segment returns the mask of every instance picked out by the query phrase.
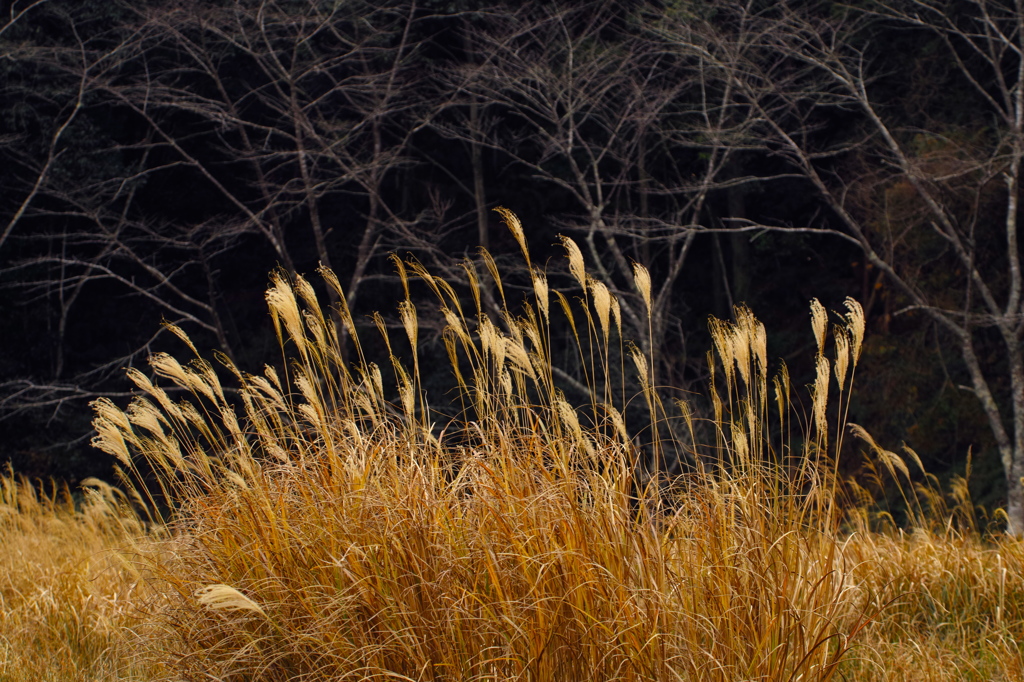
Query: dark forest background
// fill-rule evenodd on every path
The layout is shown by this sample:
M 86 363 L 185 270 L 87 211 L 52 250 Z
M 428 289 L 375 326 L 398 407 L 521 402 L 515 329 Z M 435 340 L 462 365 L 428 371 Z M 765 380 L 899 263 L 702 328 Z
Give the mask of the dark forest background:
M 808 301 L 816 296 L 832 311 L 854 296 L 867 310 L 868 333 L 849 416 L 890 449 L 906 442 L 940 478 L 963 472 L 970 449 L 975 501 L 1000 506 L 1023 457 L 1024 365 L 1020 360 L 1021 288 L 1016 228 L 1022 104 L 1021 14 L 1015 4 L 945 0 L 873 2 L 495 2 L 487 0 L 213 0 L 142 1 L 20 0 L 0 20 L 0 459 L 28 476 L 68 480 L 112 475 L 110 458 L 90 448 L 90 400 L 103 395 L 125 404 L 131 394 L 123 372 L 159 349 L 186 356 L 185 346 L 160 326 L 166 320 L 185 328 L 204 354 L 220 351 L 250 371 L 281 360 L 263 300 L 269 271 L 278 266 L 311 278 L 320 263 L 337 272 L 370 339 L 375 309 L 394 321 L 400 288 L 389 253 L 416 259 L 451 282 L 465 282 L 464 258 L 486 273 L 480 246 L 494 254 L 513 308 L 527 280 L 518 247 L 492 208 L 505 205 L 522 219 L 534 258 L 568 296 L 574 291 L 557 235 L 569 235 L 582 246 L 589 270 L 622 298 L 624 335 L 657 352 L 660 383 L 697 392 L 707 377 L 708 316 L 730 317 L 733 305 L 745 302 L 769 328 L 769 355 L 787 361 L 797 386 L 813 380 Z M 654 281 L 653 322 L 649 328 L 632 282 L 633 261 L 648 266 Z M 560 376 L 568 396 L 582 398 L 582 379 L 568 352 Z M 443 356 L 442 321 L 423 322 L 425 343 Z M 429 398 L 442 406 L 450 377 L 440 372 L 428 385 Z M 490 310 L 501 309 L 494 285 L 483 288 Z

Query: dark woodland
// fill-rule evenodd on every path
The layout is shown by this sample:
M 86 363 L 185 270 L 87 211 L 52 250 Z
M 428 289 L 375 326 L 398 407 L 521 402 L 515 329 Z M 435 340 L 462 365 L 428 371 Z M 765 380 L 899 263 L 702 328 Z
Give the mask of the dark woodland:
M 377 323 L 401 327 L 395 305 L 402 289 L 391 255 L 421 263 L 450 282 L 465 282 L 467 260 L 486 279 L 489 252 L 507 285 L 482 287 L 489 310 L 514 309 L 530 282 L 518 246 L 493 208 L 506 206 L 521 218 L 534 260 L 567 297 L 580 296 L 558 238 L 567 234 L 581 246 L 588 268 L 622 300 L 622 335 L 654 355 L 665 398 L 699 394 L 707 379 L 708 321 L 745 304 L 768 326 L 770 357 L 788 364 L 795 386 L 813 382 L 808 301 L 839 311 L 848 295 L 863 303 L 868 329 L 849 417 L 890 450 L 909 445 L 940 480 L 969 471 L 974 501 L 1007 510 L 1012 533 L 1024 531 L 1024 297 L 1017 226 L 1024 141 L 1024 16 L 1019 3 L 942 0 L 767 1 L 495 2 L 487 0 L 102 0 L 19 0 L 0 19 L 0 461 L 31 477 L 68 481 L 113 477 L 112 458 L 91 448 L 90 401 L 105 396 L 125 405 L 132 394 L 125 368 L 148 370 L 148 354 L 186 350 L 163 322 L 184 328 L 206 357 L 219 353 L 253 371 L 282 361 L 263 297 L 274 268 L 316 278 L 321 264 L 339 274 L 356 321 L 372 332 Z M 576 359 L 567 352 L 557 374 L 567 398 L 583 402 L 587 388 Z M 633 285 L 633 262 L 647 266 L 653 281 L 651 322 Z M 448 377 L 426 375 L 426 392 L 443 423 Z M 444 319 L 422 320 L 422 337 L 442 357 Z M 860 442 L 849 438 L 843 467 L 856 474 Z

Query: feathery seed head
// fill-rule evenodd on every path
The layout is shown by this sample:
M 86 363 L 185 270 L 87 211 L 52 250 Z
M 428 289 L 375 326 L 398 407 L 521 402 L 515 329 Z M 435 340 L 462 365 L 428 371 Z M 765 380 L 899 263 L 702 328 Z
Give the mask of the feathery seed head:
M 535 381 L 537 377 L 536 372 L 528 352 L 521 344 L 510 338 L 505 338 L 505 354 L 517 370 L 528 376 Z
M 157 352 L 150 356 L 148 362 L 158 376 L 170 379 L 178 386 L 187 389 L 191 389 L 192 385 L 192 378 L 187 370 L 180 364 L 176 358 L 164 352 Z
M 853 356 L 852 361 L 854 366 L 859 359 L 865 334 L 865 317 L 863 308 L 859 302 L 851 297 L 846 297 L 844 304 L 848 311 L 846 315 L 847 325 L 852 341 Z
M 569 431 L 577 441 L 582 440 L 583 436 L 582 428 L 575 410 L 565 399 L 560 392 L 555 399 L 555 407 L 563 425 L 567 427 Z
M 115 457 L 126 467 L 131 467 L 131 456 L 124 436 L 133 432 L 127 415 L 108 398 L 100 398 L 89 403 L 95 414 L 92 425 L 96 433 L 91 442 L 94 447 Z
M 310 310 L 303 311 L 303 318 L 312 337 L 313 341 L 313 349 L 322 352 L 330 347 L 327 338 L 327 325 L 318 305 L 315 313 Z
M 741 378 L 743 382 L 746 386 L 752 386 L 751 381 L 751 336 L 748 328 L 744 328 L 741 324 L 731 325 L 727 323 L 731 338 L 731 347 L 733 356 Z M 738 314 L 743 309 L 737 309 Z
M 688 401 L 683 399 L 675 399 L 675 403 L 681 414 L 687 427 L 687 430 L 690 435 L 692 443 L 694 432 L 694 414 L 693 409 Z
M 816 378 L 813 390 L 812 400 L 813 404 L 813 413 L 816 426 L 820 435 L 824 436 L 827 432 L 826 413 L 828 388 L 830 369 L 830 364 L 827 358 L 822 355 L 817 358 L 816 373 Z
M 566 252 L 569 262 L 569 268 L 572 275 L 584 290 L 587 288 L 585 267 L 582 252 L 576 242 L 569 237 L 564 235 L 558 235 Z
M 595 309 L 597 313 L 605 343 L 609 341 L 611 303 L 612 297 L 608 288 L 604 283 L 590 277 L 589 283 Z
M 709 321 L 709 328 L 711 333 L 713 344 L 720 358 L 725 375 L 727 385 L 731 385 L 734 377 L 734 368 L 736 360 L 735 341 L 735 336 L 732 331 L 732 324 L 713 317 Z M 709 366 L 714 368 L 713 355 L 709 359 Z
M 652 287 L 651 278 L 648 270 L 642 265 L 638 263 L 633 263 L 633 267 L 634 283 L 644 302 L 648 315 L 652 314 Z
M 486 357 L 494 357 L 499 354 L 504 355 L 502 336 L 488 316 L 485 315 L 481 317 L 477 332 L 480 344 L 481 353 Z
M 838 383 L 841 392 L 844 387 L 850 362 L 850 337 L 845 328 L 837 326 L 834 329 L 835 344 L 836 348 L 835 373 Z
M 283 396 L 277 388 L 265 377 L 254 375 L 248 375 L 246 379 L 248 391 L 257 396 L 260 403 L 270 406 L 279 411 L 283 411 L 287 409 Z M 257 389 L 260 393 L 258 394 L 251 389 Z
M 463 345 L 467 347 L 472 346 L 472 339 L 467 330 L 464 323 L 454 311 L 449 306 L 442 306 L 441 311 L 446 323 L 446 329 L 454 333 Z
M 293 341 L 302 355 L 306 355 L 306 340 L 303 331 L 302 319 L 294 292 L 282 271 L 276 271 L 271 274 L 271 286 L 267 291 L 265 296 L 278 337 L 283 342 L 281 331 L 282 324 L 289 339 Z
M 195 359 L 189 364 L 194 368 L 197 380 L 195 386 L 206 393 L 212 402 L 222 404 L 225 402 L 225 397 L 221 383 L 213 367 L 208 361 L 201 359 Z
M 547 278 L 543 271 L 535 268 L 532 272 L 532 276 L 533 286 L 539 309 L 545 321 L 549 320 L 549 288 Z
M 126 372 L 129 379 L 138 387 L 156 399 L 165 413 L 174 419 L 182 420 L 182 416 L 180 410 L 177 405 L 173 403 L 165 391 L 151 382 L 147 376 L 136 368 L 129 368 Z
M 507 306 L 501 275 L 499 270 L 491 254 L 484 249 L 480 249 L 479 253 L 488 271 L 498 290 L 503 306 Z M 447 287 L 453 300 L 457 300 L 457 296 L 447 283 L 440 281 L 438 286 Z
M 405 299 L 410 300 L 410 293 L 408 281 L 408 273 L 405 264 L 397 254 L 393 253 L 388 256 L 389 258 L 394 264 L 402 285 Z
M 903 459 L 893 452 L 885 449 L 880 446 L 866 429 L 857 424 L 849 424 L 850 431 L 856 437 L 865 442 L 895 479 L 897 469 L 909 479 L 910 475 L 909 469 Z M 919 458 L 916 463 L 920 465 Z
M 202 432 L 209 432 L 209 427 L 205 418 L 201 415 L 198 409 L 190 402 L 183 400 L 178 404 L 184 419 Z
M 773 380 L 775 393 L 775 397 L 780 419 L 783 420 L 788 411 L 790 399 L 790 379 L 787 365 L 783 362 Z
M 292 287 L 293 289 L 307 306 L 307 312 L 312 312 L 317 315 L 322 315 L 321 308 L 314 289 L 310 283 L 305 278 L 300 275 L 295 275 Z
M 413 383 L 409 374 L 397 357 L 392 356 L 391 360 L 396 373 L 399 395 L 405 415 L 411 419 L 415 414 L 415 393 Z
M 739 423 L 733 422 L 731 425 L 731 435 L 733 455 L 738 462 L 745 464 L 749 462 L 750 454 L 750 441 L 747 433 Z
M 518 243 L 521 249 L 528 268 L 530 265 L 530 259 L 528 247 L 522 225 L 517 216 L 510 210 L 504 207 L 499 206 L 491 210 L 498 212 Z
M 512 376 L 506 367 L 501 369 L 498 379 L 498 384 L 501 390 L 503 400 L 507 403 L 511 402 L 514 388 Z
M 301 367 L 297 367 L 295 372 L 294 379 L 295 384 L 303 398 L 308 402 L 312 404 L 319 404 L 321 401 L 315 377 L 309 376 L 305 369 Z
M 466 273 L 469 286 L 469 290 L 474 302 L 474 309 L 478 315 L 483 315 L 483 310 L 480 286 L 480 279 L 474 262 L 467 258 L 462 261 L 461 266 Z
M 631 345 L 630 350 L 630 355 L 637 369 L 638 375 L 642 387 L 645 392 L 650 389 L 650 382 L 649 367 L 647 359 L 643 352 L 635 345 Z
M 244 611 L 252 612 L 267 617 L 266 613 L 260 605 L 234 588 L 223 584 L 213 584 L 200 589 L 194 593 L 199 603 L 213 610 Z
M 132 424 L 148 431 L 162 440 L 165 436 L 163 425 L 165 419 L 162 413 L 153 403 L 146 399 L 140 397 L 133 400 L 128 409 L 128 418 Z
M 896 453 L 885 449 L 880 449 L 876 452 L 880 459 L 886 467 L 893 478 L 896 478 L 896 470 L 900 471 L 909 481 L 910 477 L 910 471 L 904 460 Z
M 909 446 L 903 443 L 902 449 L 916 465 L 922 474 L 927 474 L 921 459 L 917 452 Z M 967 469 L 965 477 L 969 479 L 970 473 L 971 457 L 970 448 L 968 451 Z
M 283 393 L 284 391 L 282 383 L 277 371 L 274 367 L 268 364 L 264 364 L 264 376 L 272 383 L 279 393 Z
M 816 341 L 819 355 L 824 352 L 825 337 L 827 329 L 827 313 L 824 307 L 816 297 L 811 302 L 811 308 L 812 326 Z
M 164 326 L 164 328 L 172 333 L 187 345 L 194 355 L 198 355 L 198 352 L 188 335 L 178 326 L 167 322 Z
M 745 306 L 741 306 L 736 309 L 737 325 L 745 338 L 750 352 L 757 364 L 757 370 L 763 377 L 767 371 L 767 338 L 765 326 L 756 318 L 751 310 Z
M 847 426 L 853 436 L 865 442 L 871 450 L 876 450 L 880 449 L 878 445 L 872 436 L 865 428 L 858 424 L 851 423 Z
M 624 444 L 630 442 L 628 431 L 626 427 L 624 418 L 621 412 L 611 404 L 606 404 L 605 407 L 608 413 L 617 434 Z
M 375 363 L 368 363 L 368 373 L 367 378 L 369 381 L 369 386 L 373 394 L 378 401 L 383 401 L 384 394 L 382 374 L 379 366 Z
M 418 320 L 415 306 L 410 300 L 406 300 L 399 303 L 399 312 L 402 323 L 412 348 L 416 348 L 418 341 Z

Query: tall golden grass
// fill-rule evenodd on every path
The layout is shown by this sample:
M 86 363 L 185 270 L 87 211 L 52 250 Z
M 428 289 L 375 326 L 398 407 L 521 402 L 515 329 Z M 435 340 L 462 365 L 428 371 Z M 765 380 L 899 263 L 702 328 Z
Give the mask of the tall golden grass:
M 67 489 L 50 486 L 47 490 L 9 472 L 0 476 L 0 679 L 4 682 L 84 682 L 96 680 L 154 679 L 156 669 L 135 656 L 134 632 L 143 637 L 149 631 L 140 606 L 153 600 L 147 585 L 139 580 L 136 570 L 114 549 L 126 549 L 144 535 L 139 519 L 113 488 L 97 480 L 87 480 L 84 498 L 76 505 Z
M 531 298 L 513 309 L 494 261 L 481 255 L 504 311 L 494 319 L 483 308 L 482 275 L 467 261 L 468 292 L 462 294 L 415 262 L 394 261 L 405 292 L 394 327 L 375 317 L 389 368 L 376 365 L 347 308 L 324 312 L 307 280 L 275 272 L 266 299 L 287 363 L 253 375 L 218 357 L 232 391 L 181 330 L 172 328 L 196 356 L 185 364 L 164 353 L 151 358 L 155 374 L 189 396 L 178 401 L 139 370 L 128 373 L 143 394 L 124 409 L 107 400 L 96 401 L 96 446 L 116 457 L 141 509 L 170 504 L 169 518 L 116 536 L 134 538 L 129 570 L 149 592 L 121 627 L 150 628 L 130 655 L 110 644 L 135 669 L 178 680 L 729 680 L 1020 679 L 1024 553 L 1018 541 L 988 536 L 962 522 L 971 508 L 963 494 L 950 510 L 931 486 L 914 490 L 906 460 L 869 442 L 877 472 L 901 482 L 909 500 L 930 496 L 907 533 L 871 517 L 865 489 L 838 478 L 846 411 L 864 332 L 863 314 L 854 300 L 834 319 L 815 301 L 811 313 L 817 372 L 803 417 L 791 404 L 793 389 L 784 367 L 769 374 L 765 329 L 746 308 L 712 326 L 709 444 L 689 404 L 663 405 L 653 374 L 654 359 L 621 339 L 620 303 L 607 286 L 587 274 L 580 248 L 564 237 L 569 269 L 581 292 L 576 303 L 550 287 L 543 270 L 532 265 L 522 226 L 511 212 L 499 209 L 522 249 L 532 284 Z M 443 337 L 462 414 L 440 424 L 423 388 L 419 317 L 410 292 L 416 285 L 433 292 L 446 325 Z M 552 324 L 572 328 L 590 389 L 589 404 L 572 405 L 558 385 L 552 359 Z M 628 429 L 626 385 L 636 385 L 647 415 L 639 442 Z M 651 275 L 636 266 L 637 297 L 649 307 Z M 671 449 L 687 461 L 681 476 L 660 473 Z M 344 362 L 337 327 L 344 326 L 354 344 L 351 363 Z M 667 424 L 675 413 L 688 434 L 673 441 Z M 68 508 L 61 517 L 70 528 L 88 516 Z M 345 300 L 336 276 L 325 269 L 320 276 Z M 76 614 L 91 614 L 92 604 L 69 603 Z M 614 357 L 628 357 L 630 368 L 612 366 Z

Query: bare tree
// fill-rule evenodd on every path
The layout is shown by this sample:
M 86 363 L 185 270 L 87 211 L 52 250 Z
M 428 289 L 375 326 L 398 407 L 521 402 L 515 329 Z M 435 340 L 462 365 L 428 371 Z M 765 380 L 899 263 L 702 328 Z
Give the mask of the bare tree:
M 731 93 L 711 88 L 705 77 L 703 36 L 694 32 L 691 43 L 668 41 L 657 31 L 638 30 L 618 4 L 595 2 L 583 6 L 551 5 L 489 15 L 486 25 L 465 38 L 477 60 L 449 77 L 454 96 L 451 107 L 462 112 L 444 133 L 480 145 L 571 200 L 577 209 L 563 219 L 563 227 L 580 237 L 599 275 L 620 296 L 626 335 L 639 340 L 645 353 L 665 349 L 668 337 L 677 338 L 679 355 L 656 353 L 661 378 L 678 382 L 684 335 L 678 326 L 676 286 L 697 234 L 705 229 L 701 218 L 710 192 L 721 187 L 734 147 L 722 142 L 750 123 L 747 111 L 730 106 Z M 654 271 L 658 285 L 653 292 L 650 322 L 633 284 L 633 262 L 642 262 Z M 482 135 L 481 119 L 498 131 Z
M 418 49 L 411 31 L 417 16 L 416 0 L 388 3 L 252 0 L 224 5 L 195 3 L 148 6 L 118 5 L 123 21 L 118 26 L 82 29 L 76 13 L 56 12 L 71 39 L 57 46 L 16 46 L 17 56 L 61 76 L 69 101 L 55 108 L 46 149 L 9 144 L 6 155 L 32 172 L 0 230 L 0 250 L 9 247 L 12 234 L 20 239 L 19 258 L 5 258 L 4 272 L 24 295 L 49 302 L 56 310 L 56 359 L 48 377 L 20 377 L 7 381 L 0 402 L 8 412 L 98 395 L 106 378 L 148 351 L 150 333 L 131 336 L 137 345 L 101 366 L 70 369 L 63 358 L 69 318 L 87 301 L 83 293 L 97 286 L 134 297 L 169 321 L 209 332 L 218 348 L 232 357 L 247 345 L 234 329 L 223 270 L 256 246 L 271 255 L 261 274 L 276 261 L 291 271 L 323 264 L 346 274 L 349 305 L 359 299 L 374 260 L 394 245 L 417 218 L 401 215 L 394 209 L 396 175 L 410 164 L 409 144 L 429 107 L 420 84 L 409 78 L 409 66 Z M 75 159 L 74 137 L 103 116 L 117 116 L 126 123 L 89 151 L 100 172 L 54 173 L 56 164 Z M 166 182 L 198 189 L 198 194 L 154 201 L 155 188 Z
M 0 249 L 23 215 L 26 208 L 32 200 L 45 180 L 56 154 L 61 139 L 81 105 L 84 88 L 79 86 L 74 105 L 50 136 L 46 161 L 39 167 L 31 188 L 22 199 L 0 234 Z M 12 3 L 2 25 L 0 25 L 0 38 L 33 10 L 44 4 L 47 0 L 36 0 L 21 4 L 17 2 Z M 16 60 L 20 57 L 15 53 L 20 51 L 12 46 L 3 51 L 2 58 Z M 0 145 L 7 146 L 13 141 L 12 137 L 4 136 L 0 138 Z
M 346 238 L 336 243 L 353 256 L 346 295 L 354 305 L 370 262 L 379 254 L 388 224 L 403 222 L 388 203 L 383 186 L 409 160 L 408 143 L 422 123 L 417 117 L 428 111 L 422 89 L 407 75 L 417 49 L 409 38 L 416 11 L 416 1 L 381 5 L 354 3 L 326 3 L 310 0 L 300 5 L 264 0 L 221 8 L 162 11 L 147 18 L 155 40 L 171 38 L 176 54 L 183 58 L 175 70 L 167 68 L 129 90 L 116 90 L 123 101 L 149 120 L 157 133 L 235 205 L 251 226 L 265 237 L 288 268 L 294 270 L 289 234 L 309 230 L 319 262 L 332 268 L 338 249 L 328 246 L 331 231 L 347 231 Z M 245 188 L 232 187 L 211 164 L 205 163 L 161 127 L 155 112 L 177 110 L 217 126 L 222 153 L 248 176 Z M 337 207 L 339 197 L 356 197 L 362 215 L 330 215 L 331 199 Z M 221 56 L 234 51 L 241 74 L 228 72 Z
M 33 408 L 49 408 L 55 415 L 67 402 L 89 398 L 148 346 L 152 336 L 146 333 L 130 351 L 84 369 L 70 367 L 71 316 L 82 304 L 85 288 L 114 283 L 158 310 L 169 320 L 192 324 L 215 335 L 228 352 L 223 321 L 200 288 L 182 283 L 203 267 L 232 241 L 231 230 L 211 231 L 208 225 L 180 227 L 145 219 L 136 212 L 136 195 L 148 175 L 162 170 L 149 164 L 150 144 L 123 146 L 102 137 L 88 121 L 99 106 L 104 81 L 118 74 L 137 49 L 137 35 L 120 27 L 90 32 L 80 31 L 77 15 L 55 7 L 46 19 L 60 28 L 61 39 L 35 44 L 15 37 L 4 45 L 5 59 L 38 80 L 10 80 L 3 89 L 8 101 L 27 109 L 44 135 L 16 134 L 5 139 L 2 151 L 8 166 L 4 225 L 0 238 L 0 258 L 8 296 L 15 290 L 23 302 L 52 317 L 48 344 L 52 359 L 46 375 L 8 377 L 0 387 L 0 404 L 7 419 Z M 14 15 L 7 28 L 33 8 L 50 9 L 38 2 Z
M 816 5 L 799 7 L 780 2 L 762 10 L 752 3 L 722 5 L 730 18 L 710 27 L 724 80 L 760 121 L 752 144 L 767 146 L 774 157 L 805 179 L 828 210 L 821 223 L 808 229 L 824 229 L 858 246 L 907 302 L 896 314 L 922 313 L 945 330 L 957 346 L 973 392 L 980 402 L 997 443 L 1007 481 L 1009 533 L 1024 535 L 1024 305 L 1018 231 L 1021 162 L 1024 157 L 1024 7 L 1019 1 L 975 0 L 957 10 L 941 0 L 906 0 L 838 13 Z M 929 60 L 942 60 L 951 75 L 941 88 L 958 88 L 968 115 L 958 121 L 932 102 L 939 87 L 926 94 L 920 106 L 898 108 L 879 98 L 876 85 L 886 75 L 872 58 L 874 37 L 908 30 L 931 48 Z M 837 144 L 835 135 L 820 135 L 831 119 L 842 119 L 850 134 Z M 742 42 L 730 27 L 756 26 L 759 40 Z M 778 229 L 786 226 L 747 220 L 733 227 Z

